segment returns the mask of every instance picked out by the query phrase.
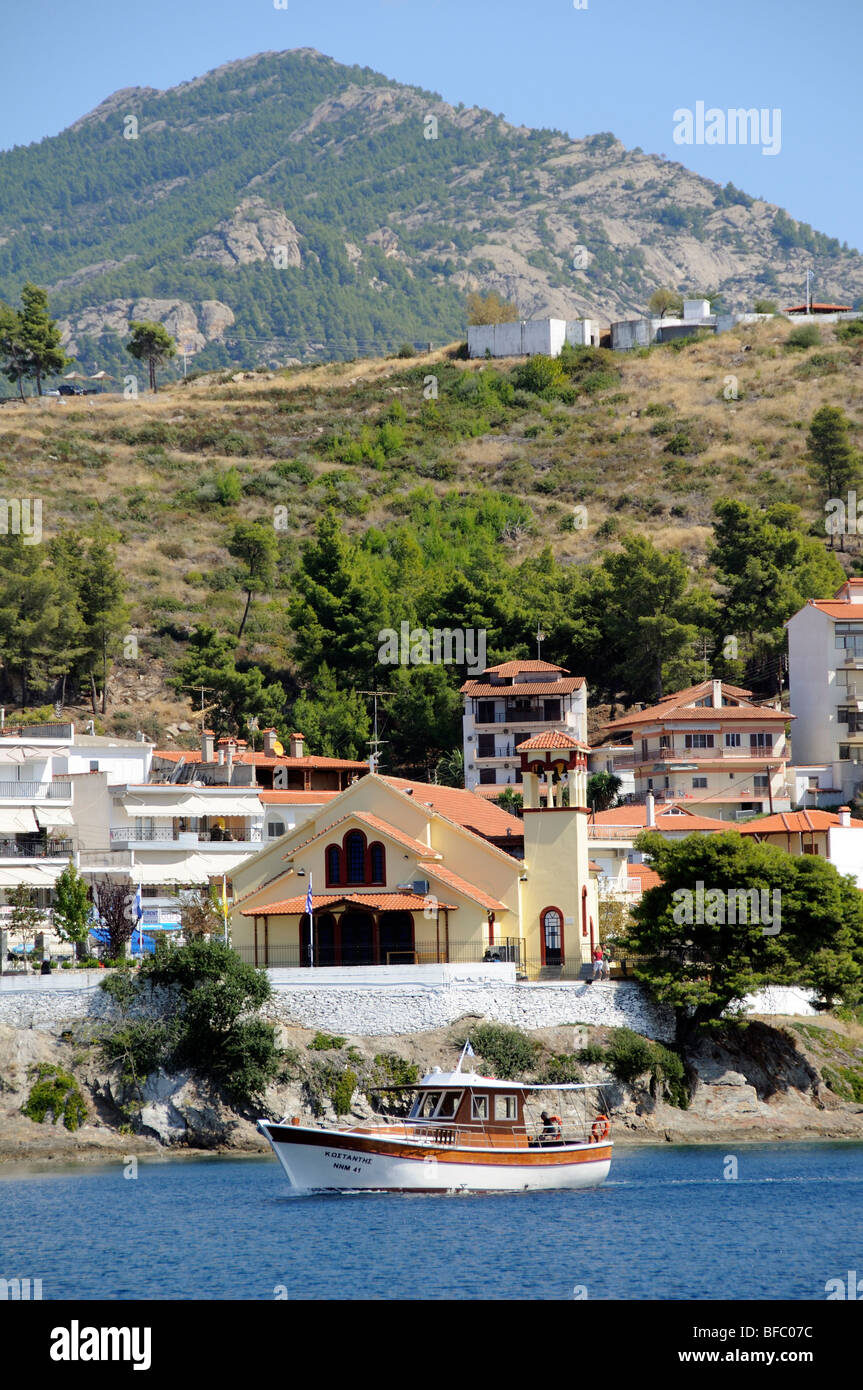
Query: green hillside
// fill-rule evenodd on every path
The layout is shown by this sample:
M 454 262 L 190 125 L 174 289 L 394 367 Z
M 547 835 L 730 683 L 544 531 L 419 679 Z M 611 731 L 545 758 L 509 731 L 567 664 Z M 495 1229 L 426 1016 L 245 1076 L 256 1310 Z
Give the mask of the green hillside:
M 527 316 L 548 312 L 609 320 L 639 311 L 673 264 L 677 289 L 722 291 L 727 306 L 749 308 L 760 294 L 799 296 L 805 267 L 816 263 L 820 295 L 854 303 L 863 295 L 863 262 L 857 253 L 731 185 L 723 188 L 662 157 L 626 149 L 608 132 L 574 140 L 555 131 L 514 128 L 490 112 L 449 106 L 434 94 L 399 84 L 369 69 L 343 66 L 311 50 L 261 55 L 228 65 L 166 92 L 136 88 L 118 92 L 58 136 L 0 154 L 0 298 L 15 302 L 25 279 L 44 286 L 84 371 L 128 369 L 122 346 L 129 318 L 158 318 L 194 349 L 198 368 L 352 356 L 393 350 L 403 343 L 442 343 L 463 335 L 466 288 L 499 289 Z M 575 270 L 574 252 L 586 247 L 587 266 Z
M 850 326 L 824 326 L 810 347 L 795 346 L 796 331 L 782 319 L 722 335 L 618 356 L 589 348 L 552 360 L 468 364 L 451 353 L 198 379 L 131 402 L 115 397 L 9 402 L 0 412 L 0 466 L 7 495 L 43 499 L 44 546 L 25 546 L 17 536 L 0 537 L 0 644 L 7 705 L 19 703 L 25 675 L 30 705 L 57 698 L 63 672 L 69 702 L 101 682 L 101 654 L 77 656 L 59 618 L 27 646 L 36 580 L 47 586 L 40 612 L 68 612 L 49 587 L 81 588 L 81 567 L 69 550 L 108 530 L 130 611 L 112 630 L 108 647 L 114 670 L 104 727 L 161 732 L 191 711 L 195 684 L 218 690 L 210 722 L 241 732 L 251 714 L 284 730 L 300 726 L 314 750 L 365 755 L 369 703 L 353 691 L 383 688 L 387 765 L 425 771 L 460 741 L 460 667 L 385 665 L 378 660 L 382 629 L 461 627 L 486 630 L 488 661 L 534 655 L 537 625 L 546 633 L 541 655 L 587 677 L 594 699 L 628 705 L 712 672 L 772 695 L 781 684 L 782 623 L 809 597 L 830 592 L 857 558 L 855 536 L 843 555 L 829 552 L 824 527 L 825 488 L 811 469 L 809 424 L 825 405 L 842 412 L 854 469 L 861 441 L 863 344 Z

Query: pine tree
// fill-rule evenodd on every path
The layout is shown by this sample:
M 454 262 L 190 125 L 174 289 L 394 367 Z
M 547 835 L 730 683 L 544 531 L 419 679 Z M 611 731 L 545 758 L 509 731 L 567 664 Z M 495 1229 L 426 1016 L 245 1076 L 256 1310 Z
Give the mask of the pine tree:
M 126 347 L 127 352 L 138 360 L 147 362 L 148 366 L 150 389 L 156 394 L 156 367 L 176 355 L 176 343 L 167 332 L 163 325 L 149 321 L 132 321 L 130 324 L 131 338 Z
M 42 396 L 42 376 L 62 371 L 71 361 L 62 348 L 60 331 L 55 321 L 50 318 L 47 309 L 48 302 L 46 291 L 28 282 L 21 291 L 22 307 L 19 315 L 21 340 L 26 351 L 30 374 L 34 375 L 38 395 Z

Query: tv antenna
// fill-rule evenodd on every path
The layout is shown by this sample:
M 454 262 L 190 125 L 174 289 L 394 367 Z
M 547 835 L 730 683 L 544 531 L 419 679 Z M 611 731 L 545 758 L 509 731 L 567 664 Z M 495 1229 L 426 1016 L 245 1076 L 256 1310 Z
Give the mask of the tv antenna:
M 374 703 L 374 728 L 373 737 L 365 741 L 370 745 L 369 766 L 371 771 L 376 773 L 380 755 L 379 746 L 388 740 L 380 740 L 378 730 L 378 697 L 397 694 L 393 691 L 369 690 L 359 690 L 360 694 L 373 697 Z

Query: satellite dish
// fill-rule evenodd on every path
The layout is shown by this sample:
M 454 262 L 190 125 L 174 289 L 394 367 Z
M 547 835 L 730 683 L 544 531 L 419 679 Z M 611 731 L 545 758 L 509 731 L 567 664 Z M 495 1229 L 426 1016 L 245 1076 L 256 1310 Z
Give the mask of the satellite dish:
M 284 756 L 284 748 L 280 741 L 276 740 L 274 742 L 274 751 L 277 756 Z

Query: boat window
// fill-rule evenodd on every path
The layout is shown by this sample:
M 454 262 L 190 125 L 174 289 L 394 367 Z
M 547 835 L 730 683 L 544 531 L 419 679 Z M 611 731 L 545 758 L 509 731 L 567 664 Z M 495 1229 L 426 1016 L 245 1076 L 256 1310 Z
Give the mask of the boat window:
M 463 1092 L 455 1091 L 446 1091 L 443 1095 L 437 1114 L 437 1118 L 451 1118 L 455 1116 Z
M 441 1092 L 432 1091 L 427 1093 L 420 1099 L 416 1117 L 429 1118 L 433 1115 L 441 1097 Z
M 499 1095 L 495 1097 L 495 1116 L 496 1120 L 513 1120 L 517 1119 L 517 1097 L 514 1095 Z
M 475 1120 L 488 1120 L 489 1116 L 488 1095 L 474 1095 L 472 1098 L 472 1118 Z

